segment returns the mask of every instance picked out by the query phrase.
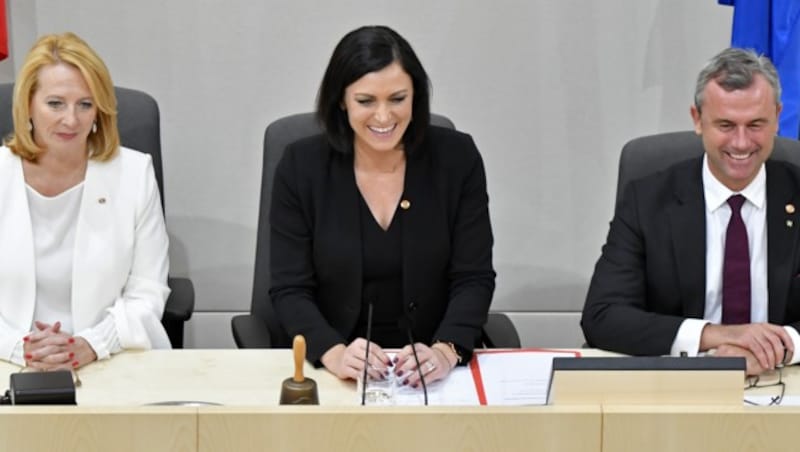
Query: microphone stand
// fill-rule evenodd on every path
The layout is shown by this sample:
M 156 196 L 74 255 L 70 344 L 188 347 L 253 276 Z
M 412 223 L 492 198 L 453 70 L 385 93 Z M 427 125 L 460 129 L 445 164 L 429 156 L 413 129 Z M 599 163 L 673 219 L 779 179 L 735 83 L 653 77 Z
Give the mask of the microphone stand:
M 362 378 L 362 385 L 361 404 L 363 407 L 366 403 L 366 392 L 368 372 L 369 362 L 369 351 L 371 339 L 371 332 L 372 320 L 373 306 L 371 301 L 368 306 L 368 313 L 367 324 L 366 339 L 367 343 L 365 349 L 365 353 L 364 368 Z
M 411 328 L 411 323 L 409 318 L 409 321 L 406 326 L 407 335 L 411 345 L 413 355 L 417 369 L 423 391 L 424 401 L 424 405 L 427 406 L 428 404 L 428 396 L 426 383 L 423 372 L 421 368 L 420 364 L 416 350 L 415 343 L 412 333 Z

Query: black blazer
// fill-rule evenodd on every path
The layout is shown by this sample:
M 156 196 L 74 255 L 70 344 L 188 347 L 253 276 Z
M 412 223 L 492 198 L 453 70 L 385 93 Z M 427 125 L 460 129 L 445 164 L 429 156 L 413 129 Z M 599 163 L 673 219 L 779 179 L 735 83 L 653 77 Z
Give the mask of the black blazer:
M 705 205 L 702 181 L 702 157 L 679 163 L 666 170 L 630 183 L 612 221 L 607 239 L 590 284 L 581 322 L 585 337 L 590 346 L 633 355 L 668 355 L 680 325 L 685 318 L 704 318 L 706 281 L 705 260 L 706 240 Z M 800 331 L 800 254 L 798 250 L 798 230 L 800 226 L 800 212 L 787 213 L 786 204 L 800 208 L 800 168 L 784 162 L 767 160 L 766 165 L 766 198 L 768 317 L 770 323 L 792 326 Z
M 453 342 L 469 352 L 479 340 L 482 327 L 486 320 L 494 287 L 495 273 L 492 266 L 492 235 L 489 217 L 484 165 L 471 136 L 452 130 L 431 126 L 422 146 L 407 157 L 403 198 L 411 203 L 407 210 L 398 210 L 393 221 L 399 221 L 402 228 L 403 272 L 403 303 L 416 341 L 430 343 L 435 340 Z M 354 329 L 362 304 L 362 256 L 358 190 L 353 169 L 353 155 L 334 151 L 322 134 L 290 144 L 276 170 L 271 211 L 271 282 L 270 295 L 279 319 L 289 335 L 303 334 L 306 338 L 309 361 L 316 363 L 331 346 L 345 342 Z

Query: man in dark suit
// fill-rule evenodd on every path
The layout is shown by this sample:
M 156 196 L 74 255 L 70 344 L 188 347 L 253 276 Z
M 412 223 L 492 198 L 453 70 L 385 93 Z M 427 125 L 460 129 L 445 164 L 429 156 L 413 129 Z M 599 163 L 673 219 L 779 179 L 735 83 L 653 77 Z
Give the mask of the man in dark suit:
M 700 354 L 746 357 L 748 374 L 756 375 L 783 363 L 794 363 L 800 323 L 800 255 L 797 251 L 799 226 L 786 219 L 800 204 L 800 168 L 784 162 L 768 160 L 773 148 L 781 107 L 778 74 L 770 61 L 749 51 L 729 48 L 713 58 L 699 74 L 691 113 L 696 133 L 702 137 L 705 154 L 629 184 L 619 204 L 589 288 L 581 323 L 588 345 L 633 355 Z

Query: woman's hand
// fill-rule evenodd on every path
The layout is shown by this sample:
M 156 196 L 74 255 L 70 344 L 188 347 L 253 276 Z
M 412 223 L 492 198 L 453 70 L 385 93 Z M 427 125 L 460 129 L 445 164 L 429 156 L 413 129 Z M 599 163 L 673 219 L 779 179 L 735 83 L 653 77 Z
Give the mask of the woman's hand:
M 24 338 L 23 343 L 24 358 L 27 366 L 35 369 L 42 370 L 76 369 L 97 359 L 96 353 L 83 337 L 75 337 L 60 331 L 61 323 L 57 322 L 51 325 L 36 321 L 35 324 L 36 330 Z
M 325 368 L 341 379 L 352 379 L 357 380 L 363 376 L 367 341 L 362 338 L 358 338 L 346 346 L 343 344 L 338 344 L 331 348 L 323 354 L 321 361 Z M 389 359 L 380 346 L 372 342 L 369 347 L 369 365 L 367 369 L 368 375 L 375 379 L 382 379 L 386 377 L 388 373 L 388 368 L 391 364 Z
M 457 356 L 450 357 L 447 355 L 452 353 L 446 346 L 441 347 L 436 344 L 430 346 L 420 343 L 414 344 L 426 384 L 445 378 L 455 366 L 457 362 Z M 401 385 L 409 385 L 415 388 L 420 384 L 420 379 L 413 353 L 411 345 L 407 345 L 396 355 L 395 373 Z

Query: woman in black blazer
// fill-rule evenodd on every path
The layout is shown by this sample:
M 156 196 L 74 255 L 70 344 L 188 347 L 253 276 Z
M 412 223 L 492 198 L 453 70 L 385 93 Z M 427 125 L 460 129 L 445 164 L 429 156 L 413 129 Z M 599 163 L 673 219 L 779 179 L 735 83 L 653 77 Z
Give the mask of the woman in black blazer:
M 364 372 L 368 324 L 371 328 L 368 371 L 373 378 L 386 377 L 392 364 L 401 383 L 416 386 L 420 380 L 411 347 L 413 342 L 426 383 L 445 377 L 457 363 L 466 364 L 481 335 L 493 294 L 495 274 L 492 265 L 492 239 L 483 162 L 470 135 L 429 125 L 429 79 L 409 44 L 398 34 L 385 26 L 360 27 L 346 35 L 335 48 L 318 93 L 317 115 L 325 133 L 290 144 L 275 173 L 271 214 L 271 296 L 276 312 L 289 335 L 303 334 L 307 340 L 309 361 L 325 367 L 339 377 L 356 379 Z M 382 348 L 402 348 L 392 363 Z

